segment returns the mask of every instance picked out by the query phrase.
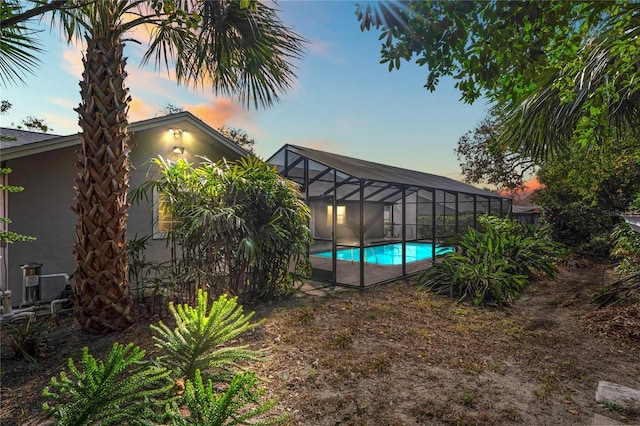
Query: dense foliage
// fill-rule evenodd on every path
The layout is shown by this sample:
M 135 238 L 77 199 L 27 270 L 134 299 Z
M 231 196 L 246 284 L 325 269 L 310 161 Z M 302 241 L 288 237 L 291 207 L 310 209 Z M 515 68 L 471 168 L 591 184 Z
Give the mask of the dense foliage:
M 536 165 L 537 179 L 542 186 L 532 198 L 532 202 L 542 207 L 546 223 L 550 224 L 555 239 L 571 247 L 605 256 L 609 253 L 607 241 L 610 232 L 620 220 L 617 213 L 626 209 L 633 198 L 640 190 L 640 142 L 631 132 L 584 150 L 577 142 L 570 142 L 568 151 Z M 524 185 L 523 173 L 535 163 L 501 146 L 497 135 L 501 126 L 500 117 L 493 113 L 474 130 L 461 138 L 458 143 L 458 156 L 462 161 L 461 165 L 466 181 L 473 183 L 491 183 L 502 189 L 517 190 Z
M 569 246 L 578 248 L 582 245 L 590 245 L 593 239 L 607 238 L 620 219 L 616 214 L 625 210 L 640 191 L 640 146 L 637 139 L 630 135 L 625 137 L 588 150 L 576 149 L 545 164 L 538 173 L 538 179 L 543 186 L 534 197 L 534 202 L 542 206 L 545 219 L 552 227 L 555 239 Z
M 426 88 L 433 91 L 442 77 L 453 77 L 466 103 L 484 96 L 497 103 L 508 116 L 508 123 L 501 135 L 514 151 L 532 158 L 545 158 L 566 148 L 566 143 L 577 136 L 584 144 L 592 144 L 610 136 L 612 129 L 635 129 L 640 119 L 640 91 L 638 65 L 640 61 L 640 4 L 633 2 L 595 2 L 533 1 L 511 2 L 493 0 L 464 2 L 424 1 L 369 3 L 359 7 L 358 14 L 362 29 L 378 28 L 381 33 L 381 62 L 388 64 L 389 70 L 400 68 L 402 61 L 413 61 L 427 68 Z
M 237 366 L 237 362 L 247 359 L 248 351 L 242 348 L 222 346 L 234 338 L 258 325 L 247 323 L 252 314 L 244 316 L 234 300 L 222 298 L 208 309 L 207 294 L 200 293 L 196 307 L 185 305 L 171 306 L 177 324 L 173 333 L 162 323 L 151 328 L 156 332 L 156 346 L 163 351 L 153 359 L 146 359 L 146 352 L 131 343 L 126 346 L 115 342 L 105 361 L 97 360 L 84 347 L 80 366 L 76 365 L 70 357 L 67 369 L 51 379 L 50 385 L 44 389 L 43 394 L 48 400 L 43 407 L 49 417 L 56 419 L 58 425 L 157 425 L 162 424 L 175 425 L 196 424 L 200 425 L 275 424 L 284 422 L 284 417 L 269 418 L 267 412 L 276 405 L 276 401 L 261 401 L 264 389 L 258 389 L 258 378 L 252 372 L 239 372 L 230 374 L 225 381 L 218 381 L 224 376 L 216 375 L 216 387 L 209 373 L 212 368 Z M 180 348 L 189 352 L 182 355 Z
M 621 222 L 616 226 L 611 235 L 613 246 L 611 252 L 612 257 L 620 262 L 616 269 L 616 274 L 619 276 L 640 271 L 640 232 L 634 232 L 626 222 Z
M 87 346 L 83 349 L 81 367 L 75 365 L 71 357 L 68 362 L 69 375 L 64 371 L 51 379 L 50 386 L 44 389 L 43 395 L 54 402 L 44 404 L 43 408 L 49 416 L 56 419 L 58 425 L 87 425 L 91 424 L 112 425 L 130 424 L 135 425 L 144 425 L 153 420 L 157 422 L 162 419 L 158 413 L 164 407 L 165 401 L 169 399 L 173 385 L 170 379 L 170 371 L 144 362 L 145 351 L 132 344 L 124 345 L 115 342 L 105 361 L 98 361 L 89 352 Z
M 307 225 L 310 213 L 294 183 L 280 176 L 274 167 L 254 157 L 233 162 L 220 161 L 216 163 L 206 159 L 197 167 L 182 160 L 173 163 L 162 159 L 155 160 L 162 174 L 160 179 L 149 182 L 137 192 L 137 196 L 155 190 L 169 201 L 168 207 L 174 216 L 174 227 L 168 235 L 180 247 L 181 259 L 179 280 L 205 289 L 213 296 L 227 293 L 239 296 L 241 300 L 272 299 L 292 294 L 296 284 L 309 275 L 310 267 L 306 252 L 311 235 Z
M 468 232 L 460 236 L 455 244 L 456 252 L 445 254 L 442 260 L 419 276 L 418 281 L 422 288 L 429 289 L 439 294 L 447 294 L 460 300 L 469 299 L 474 305 L 487 304 L 503 305 L 518 297 L 528 282 L 538 274 L 555 276 L 557 269 L 554 263 L 559 247 L 552 239 L 548 228 L 521 224 L 514 220 L 484 216 L 479 219 L 481 230 L 469 227 Z
M 257 389 L 258 380 L 255 374 L 250 372 L 239 373 L 234 376 L 225 392 L 217 394 L 214 390 L 211 380 L 203 381 L 200 372 L 196 371 L 195 379 L 186 383 L 183 400 L 188 412 L 188 416 L 175 416 L 170 423 L 171 426 L 188 426 L 192 425 L 205 426 L 221 426 L 244 425 L 262 426 L 284 423 L 286 416 L 251 422 L 254 417 L 262 417 L 277 404 L 275 400 L 260 402 L 259 398 L 264 393 L 264 389 Z M 174 403 L 173 413 L 177 413 L 178 405 Z

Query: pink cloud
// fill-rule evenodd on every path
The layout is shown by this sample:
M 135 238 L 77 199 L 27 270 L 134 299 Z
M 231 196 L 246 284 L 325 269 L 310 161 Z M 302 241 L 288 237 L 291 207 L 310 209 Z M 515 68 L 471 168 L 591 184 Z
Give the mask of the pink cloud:
M 218 128 L 230 122 L 238 119 L 242 120 L 248 117 L 246 111 L 230 99 L 220 98 L 212 98 L 208 104 L 184 105 L 184 108 L 209 125 L 215 128 Z
M 52 113 L 45 113 L 44 116 L 45 121 L 51 128 L 50 133 L 62 135 L 68 135 L 75 134 L 80 132 L 80 128 L 78 124 L 78 120 L 73 114 L 69 115 L 64 115 Z
M 82 62 L 82 53 L 79 47 L 73 45 L 69 45 L 62 51 L 62 58 L 63 62 L 62 66 L 65 71 L 69 73 L 80 81 L 82 77 L 83 70 L 84 68 Z
M 137 121 L 148 119 L 157 115 L 159 108 L 146 103 L 140 99 L 135 98 L 130 102 L 129 115 L 129 123 Z
M 53 104 L 61 107 L 65 109 L 71 110 L 77 107 L 80 101 L 80 96 L 78 96 L 77 99 L 59 98 L 53 98 L 47 97 L 46 100 Z
M 524 183 L 524 190 L 515 192 L 505 191 L 500 191 L 500 194 L 513 197 L 515 201 L 528 199 L 534 192 L 543 187 L 543 186 L 538 180 L 536 175 L 528 181 Z

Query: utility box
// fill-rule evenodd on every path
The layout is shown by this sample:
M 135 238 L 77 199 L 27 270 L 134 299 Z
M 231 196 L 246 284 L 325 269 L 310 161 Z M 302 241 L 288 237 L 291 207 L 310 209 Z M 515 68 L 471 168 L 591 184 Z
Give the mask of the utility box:
M 39 302 L 41 298 L 41 273 L 42 263 L 29 263 L 21 265 L 21 269 L 23 270 L 23 304 L 33 304 Z

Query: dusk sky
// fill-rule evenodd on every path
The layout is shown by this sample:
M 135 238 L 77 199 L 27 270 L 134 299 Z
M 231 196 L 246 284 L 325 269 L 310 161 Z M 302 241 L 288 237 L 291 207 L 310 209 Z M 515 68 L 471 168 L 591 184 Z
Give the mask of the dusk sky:
M 286 143 L 311 147 L 367 160 L 456 178 L 460 179 L 460 168 L 454 150 L 460 137 L 473 128 L 486 116 L 488 107 L 485 101 L 479 100 L 472 106 L 462 103 L 452 80 L 442 80 L 434 94 L 423 88 L 428 70 L 411 63 L 403 63 L 400 70 L 389 72 L 386 64 L 380 64 L 380 44 L 377 31 L 361 32 L 355 13 L 355 3 L 347 1 L 278 1 L 277 7 L 284 22 L 309 41 L 305 57 L 298 64 L 297 79 L 292 89 L 281 96 L 281 102 L 262 110 L 245 110 L 232 100 L 215 97 L 210 89 L 194 90 L 176 85 L 165 71 L 155 72 L 153 65 L 140 69 L 142 47 L 130 41 L 126 47 L 128 78 L 126 82 L 133 100 L 130 110 L 130 122 L 162 115 L 162 107 L 170 103 L 184 108 L 215 128 L 224 125 L 245 130 L 256 142 L 256 153 L 265 160 Z M 0 117 L 2 127 L 12 127 L 28 116 L 44 118 L 56 134 L 65 135 L 79 132 L 74 108 L 79 104 L 79 82 L 81 74 L 81 54 L 79 48 L 66 45 L 57 32 L 46 29 L 41 34 L 45 54 L 41 55 L 42 65 L 33 76 L 28 76 L 26 86 L 2 87 L 1 98 L 13 103 L 11 113 Z

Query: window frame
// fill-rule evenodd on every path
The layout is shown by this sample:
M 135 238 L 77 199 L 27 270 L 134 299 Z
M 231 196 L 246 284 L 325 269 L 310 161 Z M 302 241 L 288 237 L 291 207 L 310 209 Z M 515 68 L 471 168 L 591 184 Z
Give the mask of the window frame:
M 346 225 L 346 205 L 337 205 L 336 212 L 337 212 L 336 217 L 336 226 L 342 226 Z M 327 207 L 327 226 L 332 226 L 333 222 L 333 205 L 329 204 Z
M 152 239 L 164 239 L 168 238 L 168 232 L 174 229 L 177 222 L 173 217 L 172 213 L 166 211 L 162 211 L 168 202 L 162 199 L 166 197 L 166 194 L 161 194 L 154 187 L 153 192 L 153 228 Z M 170 223 L 169 227 L 165 226 Z

